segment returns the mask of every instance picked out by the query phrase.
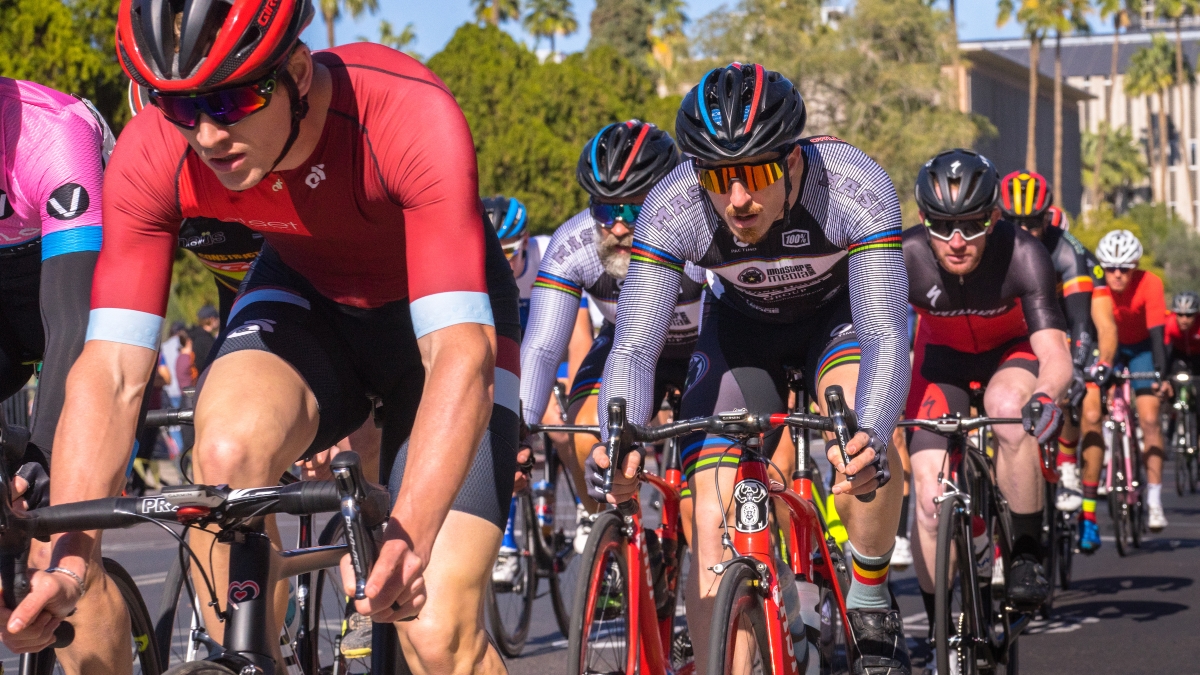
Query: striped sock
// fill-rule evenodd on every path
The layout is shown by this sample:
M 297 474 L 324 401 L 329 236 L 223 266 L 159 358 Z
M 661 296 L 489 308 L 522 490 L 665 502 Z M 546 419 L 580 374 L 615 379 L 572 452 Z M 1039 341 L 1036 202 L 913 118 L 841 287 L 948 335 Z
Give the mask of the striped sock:
M 1080 516 L 1080 520 L 1088 520 L 1094 522 L 1096 521 L 1095 511 L 1098 486 L 1098 482 L 1091 482 L 1083 481 L 1083 493 L 1082 510 Z
M 1057 463 L 1061 465 L 1063 463 L 1073 463 L 1077 462 L 1077 449 L 1079 442 L 1078 438 L 1073 441 L 1068 441 L 1060 437 L 1058 440 L 1059 448 L 1059 452 L 1057 458 Z
M 891 598 L 887 580 L 892 550 L 879 557 L 868 557 L 852 549 L 852 558 L 853 576 L 846 600 L 847 609 L 891 609 Z

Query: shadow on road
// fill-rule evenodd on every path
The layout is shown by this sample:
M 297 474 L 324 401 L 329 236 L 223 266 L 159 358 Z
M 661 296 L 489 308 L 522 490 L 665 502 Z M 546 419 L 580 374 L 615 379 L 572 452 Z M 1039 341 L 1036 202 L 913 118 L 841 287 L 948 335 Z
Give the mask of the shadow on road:
M 1150 589 L 1162 592 L 1171 592 L 1190 587 L 1194 583 L 1193 579 L 1182 577 L 1154 576 L 1139 576 L 1115 577 L 1084 578 L 1073 582 L 1069 591 L 1062 592 L 1057 597 L 1062 600 L 1070 600 L 1077 596 L 1112 595 L 1126 591 L 1133 591 Z
M 1126 618 L 1138 622 L 1154 621 L 1186 611 L 1191 607 L 1179 603 L 1135 600 L 1127 601 L 1107 601 L 1083 602 L 1056 606 L 1051 617 L 1058 622 L 1093 617 L 1103 620 Z

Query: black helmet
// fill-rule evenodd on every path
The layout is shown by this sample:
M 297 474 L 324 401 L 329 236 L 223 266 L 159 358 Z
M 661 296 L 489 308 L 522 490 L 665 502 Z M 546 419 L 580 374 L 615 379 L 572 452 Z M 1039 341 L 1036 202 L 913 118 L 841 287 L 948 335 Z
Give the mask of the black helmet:
M 1187 315 L 1194 315 L 1200 312 L 1200 295 L 1192 291 L 1184 291 L 1174 295 L 1172 303 L 1172 312 L 1176 314 Z
M 959 148 L 940 153 L 926 163 L 919 172 L 915 188 L 915 197 L 918 206 L 928 217 L 954 219 L 989 213 L 995 206 L 999 196 L 999 180 L 997 171 L 987 158 L 975 152 Z M 952 186 L 958 186 L 957 196 L 953 198 Z
M 806 122 L 806 109 L 801 95 L 791 82 L 778 72 L 770 71 L 757 64 L 735 64 L 709 71 L 684 98 L 676 118 L 676 134 L 681 150 L 703 162 L 720 162 L 745 158 L 766 153 L 787 150 L 801 138 Z
M 577 181 L 590 196 L 610 199 L 643 196 L 680 163 L 680 155 L 671 136 L 652 124 L 635 120 L 607 125 L 584 146 L 577 165 Z
M 527 211 L 525 206 L 516 199 L 514 199 L 499 195 L 482 199 L 485 214 L 497 233 L 497 237 L 502 240 L 510 239 L 518 237 L 525 233 L 527 221 Z

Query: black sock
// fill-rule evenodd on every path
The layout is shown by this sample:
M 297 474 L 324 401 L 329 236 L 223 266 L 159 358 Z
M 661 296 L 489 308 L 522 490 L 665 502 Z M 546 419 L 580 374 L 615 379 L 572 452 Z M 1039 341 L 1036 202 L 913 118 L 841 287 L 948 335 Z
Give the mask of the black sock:
M 897 532 L 897 537 L 908 537 L 909 519 L 910 495 L 904 495 L 902 503 L 902 507 Z
M 1012 552 L 1014 559 L 1030 559 L 1040 562 L 1042 557 L 1042 546 L 1043 511 L 1026 514 L 1011 513 L 1013 545 Z
M 934 628 L 935 620 L 935 595 L 921 590 L 922 598 L 928 620 L 930 634 L 932 637 L 932 632 Z

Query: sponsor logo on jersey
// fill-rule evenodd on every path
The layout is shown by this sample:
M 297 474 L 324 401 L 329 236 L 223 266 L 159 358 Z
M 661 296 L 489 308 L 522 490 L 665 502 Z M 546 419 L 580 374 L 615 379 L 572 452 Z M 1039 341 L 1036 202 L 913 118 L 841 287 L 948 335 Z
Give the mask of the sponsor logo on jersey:
M 822 135 L 808 138 L 807 141 L 810 143 L 837 142 L 842 142 L 840 138 L 830 135 Z
M 219 231 L 214 233 L 206 231 L 196 236 L 179 236 L 179 247 L 188 249 L 211 246 L 222 243 L 226 241 L 225 233 Z
M 684 388 L 685 393 L 691 390 L 699 381 L 703 379 L 709 368 L 709 358 L 702 352 L 696 351 L 690 356 Z
M 838 337 L 847 334 L 853 330 L 853 323 L 843 323 L 834 328 L 830 333 L 830 337 Z
M 870 188 L 865 188 L 857 180 L 831 170 L 825 169 L 824 176 L 819 179 L 819 185 L 829 188 L 830 193 L 843 195 L 850 198 L 867 212 L 869 216 L 876 217 L 884 212 L 884 204 L 878 195 Z
M 774 283 L 804 279 L 814 276 L 816 272 L 812 265 L 807 263 L 800 263 L 774 268 L 768 267 L 766 271 L 767 277 L 769 281 Z
M 1104 274 L 1102 267 L 1099 265 L 1095 265 L 1093 269 L 1093 274 L 1096 279 L 1100 279 L 1103 278 Z
M 741 283 L 753 285 L 760 284 L 766 280 L 766 276 L 761 270 L 756 267 L 748 267 L 741 272 L 738 276 L 738 279 Z
M 796 248 L 809 246 L 810 242 L 809 232 L 798 229 L 794 229 L 782 233 L 782 246 Z
M 59 187 L 52 192 L 47 202 L 47 214 L 59 220 L 72 220 L 86 212 L 90 204 L 90 199 L 85 187 L 75 183 L 68 183 Z
M 275 321 L 267 319 L 254 319 L 246 322 L 234 331 L 228 334 L 228 338 L 234 338 L 243 336 L 262 331 L 273 332 Z
M 305 178 L 305 182 L 310 188 L 314 189 L 318 187 L 319 183 L 325 179 L 326 175 L 324 171 L 324 164 L 319 164 L 314 166 L 310 167 L 310 174 Z
M 934 285 L 929 290 L 926 295 L 930 302 L 930 307 L 936 307 L 937 300 L 942 292 L 938 286 Z
M 10 218 L 14 212 L 6 192 L 0 189 L 0 220 Z

